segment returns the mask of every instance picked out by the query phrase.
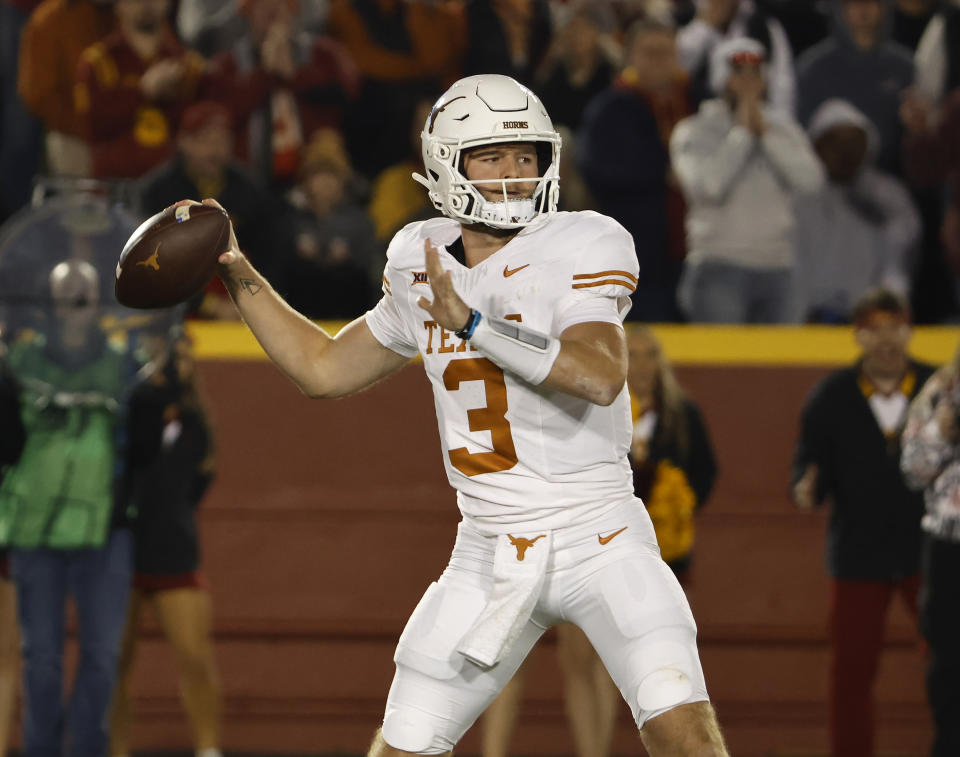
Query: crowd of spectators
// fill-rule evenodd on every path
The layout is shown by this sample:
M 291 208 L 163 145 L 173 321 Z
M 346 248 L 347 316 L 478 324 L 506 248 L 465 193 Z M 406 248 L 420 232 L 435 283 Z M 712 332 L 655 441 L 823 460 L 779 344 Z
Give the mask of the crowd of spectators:
M 430 103 L 457 77 L 477 73 L 507 73 L 539 93 L 565 140 L 560 189 L 562 209 L 595 209 L 617 218 L 634 236 L 641 270 L 631 318 L 644 321 L 849 322 L 852 303 L 869 286 L 883 285 L 909 296 L 918 322 L 950 322 L 960 316 L 960 222 L 956 133 L 960 99 L 960 3 L 950 0 L 230 0 L 0 0 L 0 176 L 0 221 L 27 204 L 35 176 L 87 176 L 128 184 L 144 216 L 182 197 L 216 197 L 234 214 L 241 243 L 282 294 L 314 318 L 349 318 L 376 299 L 386 246 L 399 226 L 434 212 L 408 175 L 419 168 L 419 131 Z M 195 312 L 205 318 L 233 317 L 215 286 Z

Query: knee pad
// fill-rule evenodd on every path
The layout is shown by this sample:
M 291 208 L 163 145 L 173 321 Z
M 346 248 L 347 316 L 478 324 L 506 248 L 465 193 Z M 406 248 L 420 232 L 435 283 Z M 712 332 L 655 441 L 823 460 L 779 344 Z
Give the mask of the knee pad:
M 654 644 L 646 651 L 645 656 L 652 661 L 656 661 L 657 667 L 644 674 L 636 688 L 636 700 L 639 713 L 648 713 L 671 708 L 689 700 L 693 693 L 693 686 L 690 653 L 684 645 L 668 641 Z
M 440 754 L 446 750 L 438 749 L 431 749 L 435 734 L 427 715 L 418 711 L 406 709 L 394 709 L 388 713 L 384 719 L 381 731 L 383 738 L 390 747 L 407 752 L 423 754 Z
M 624 692 L 638 726 L 642 728 L 647 720 L 679 705 L 708 699 L 706 688 L 694 637 L 690 636 L 685 628 L 664 629 L 652 635 L 659 638 L 634 640 L 631 644 L 634 648 L 629 658 L 631 690 Z

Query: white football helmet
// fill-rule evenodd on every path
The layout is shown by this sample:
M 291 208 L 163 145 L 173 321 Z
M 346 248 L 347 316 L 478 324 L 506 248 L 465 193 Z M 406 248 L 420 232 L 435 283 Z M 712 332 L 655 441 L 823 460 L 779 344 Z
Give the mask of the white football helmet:
M 421 134 L 422 152 L 426 175 L 413 174 L 413 178 L 428 189 L 429 197 L 435 207 L 445 215 L 466 224 L 478 223 L 501 229 L 518 229 L 539 221 L 556 211 L 559 194 L 559 161 L 561 140 L 540 100 L 534 93 L 507 75 L 484 74 L 464 78 L 453 84 L 435 104 Z M 500 179 L 503 201 L 487 201 L 462 172 L 464 150 L 482 145 L 531 141 L 537 145 L 539 178 Z M 533 197 L 520 199 L 508 197 L 508 184 L 537 181 Z

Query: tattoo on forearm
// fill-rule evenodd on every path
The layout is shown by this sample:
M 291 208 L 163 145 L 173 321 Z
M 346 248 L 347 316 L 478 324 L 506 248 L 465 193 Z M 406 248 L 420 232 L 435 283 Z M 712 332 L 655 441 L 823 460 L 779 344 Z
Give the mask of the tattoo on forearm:
M 243 278 L 239 280 L 241 288 L 252 296 L 254 296 L 261 291 L 263 287 L 253 279 Z

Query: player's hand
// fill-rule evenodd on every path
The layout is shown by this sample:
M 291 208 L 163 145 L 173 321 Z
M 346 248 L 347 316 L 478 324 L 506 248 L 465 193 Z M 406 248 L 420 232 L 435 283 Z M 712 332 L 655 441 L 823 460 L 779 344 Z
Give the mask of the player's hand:
M 277 20 L 268 29 L 261 47 L 261 63 L 266 71 L 291 80 L 296 72 L 296 64 L 293 53 L 291 41 L 291 30 L 289 20 Z
M 218 261 L 221 265 L 230 265 L 243 259 L 243 254 L 239 247 L 233 226 L 231 220 L 230 231 L 229 245 L 227 250 L 219 256 Z M 220 209 L 229 216 L 229 213 L 215 199 L 207 198 L 200 202 L 188 199 L 179 201 L 169 207 L 177 207 L 187 205 L 206 205 Z
M 797 507 L 802 510 L 808 511 L 813 509 L 816 504 L 816 490 L 818 482 L 819 472 L 819 468 L 815 463 L 808 464 L 803 475 L 794 486 L 793 491 L 794 500 Z
M 181 60 L 168 58 L 158 61 L 150 66 L 140 78 L 140 89 L 146 97 L 152 100 L 159 100 L 172 98 L 176 95 L 185 74 L 185 66 Z
M 221 265 L 230 265 L 239 261 L 244 257 L 239 247 L 232 222 L 231 220 L 230 227 L 229 245 L 227 250 L 219 256 L 218 261 Z M 229 215 L 223 206 L 213 198 L 208 198 L 203 200 L 202 204 L 218 208 Z
M 699 5 L 697 16 L 711 26 L 719 30 L 724 30 L 730 23 L 738 7 L 738 3 L 731 0 L 708 0 Z
M 426 265 L 429 283 L 433 294 L 432 302 L 421 296 L 417 304 L 429 313 L 440 326 L 448 331 L 454 332 L 464 328 L 471 310 L 456 292 L 453 286 L 450 272 L 443 269 L 438 251 L 428 239 L 425 243 Z
M 928 100 L 914 88 L 909 88 L 902 93 L 899 111 L 899 116 L 908 133 L 912 135 L 922 135 L 928 130 L 931 119 L 932 107 Z

